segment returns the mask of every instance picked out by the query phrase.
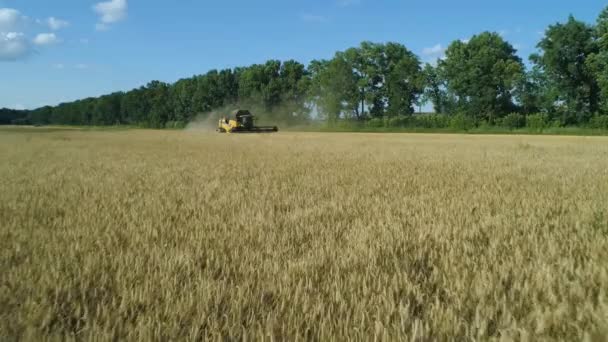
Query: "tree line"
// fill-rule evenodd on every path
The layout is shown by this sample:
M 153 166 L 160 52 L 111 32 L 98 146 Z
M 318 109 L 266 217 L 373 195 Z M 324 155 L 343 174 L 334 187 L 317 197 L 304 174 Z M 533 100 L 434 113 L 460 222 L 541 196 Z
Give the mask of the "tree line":
M 421 62 L 418 56 L 399 43 L 380 43 L 364 42 L 359 46 L 338 52 L 330 60 L 314 60 L 307 66 L 293 60 L 283 62 L 274 60 L 245 67 L 210 71 L 205 74 L 183 79 L 171 84 L 155 81 L 137 89 L 26 111 L 0 110 L 0 124 L 134 125 L 153 128 L 182 127 L 196 117 L 220 108 L 233 107 L 253 107 L 273 120 L 287 124 L 301 124 L 315 118 L 332 123 L 343 121 L 363 122 L 372 125 L 441 125 L 458 122 L 468 125 L 499 125 L 518 127 L 529 124 L 574 125 L 593 125 L 608 129 L 608 6 L 591 25 L 570 16 L 567 21 L 549 26 L 537 46 L 538 52 L 530 56 L 531 67 L 527 69 L 514 47 L 497 33 L 483 32 L 466 41 L 456 40 L 449 45 L 443 58 L 433 65 Z M 431 102 L 436 113 L 432 118 L 415 115 L 415 108 Z

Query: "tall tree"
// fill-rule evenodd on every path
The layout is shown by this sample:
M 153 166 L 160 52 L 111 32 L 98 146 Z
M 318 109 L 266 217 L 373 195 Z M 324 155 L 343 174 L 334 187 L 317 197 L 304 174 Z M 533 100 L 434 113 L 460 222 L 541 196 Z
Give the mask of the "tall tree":
M 531 60 L 539 66 L 546 74 L 549 80 L 553 83 L 560 94 L 559 98 L 566 106 L 562 119 L 566 123 L 584 122 L 598 109 L 599 99 L 599 90 L 595 75 L 589 65 L 588 58 L 599 52 L 597 43 L 594 37 L 594 28 L 570 16 L 566 23 L 558 23 L 548 28 L 543 39 L 538 44 L 541 54 L 531 56 Z
M 50 106 L 45 106 L 31 111 L 30 117 L 33 124 L 45 125 L 51 123 L 52 107 Z M 88 122 L 84 123 L 88 125 Z
M 150 105 L 146 94 L 147 90 L 144 86 L 139 88 L 131 90 L 124 95 L 121 100 L 121 116 L 126 124 L 145 124 L 147 121 L 147 117 L 150 109 Z
M 514 110 L 513 96 L 517 82 L 523 75 L 523 64 L 512 45 L 502 39 L 500 35 L 496 33 L 485 32 L 471 38 L 469 42 L 457 41 L 453 42 L 446 51 L 446 59 L 439 61 L 439 68 L 441 75 L 445 78 L 447 87 L 456 97 L 460 108 L 475 119 L 484 119 L 490 122 Z
M 424 79 L 418 58 L 410 51 L 402 45 L 397 43 L 378 44 L 364 41 L 360 46 L 336 53 L 329 71 L 339 73 L 341 82 L 346 82 L 347 91 L 334 92 L 330 95 L 340 94 L 343 110 L 354 118 L 360 119 L 368 115 L 375 117 L 389 116 L 413 113 L 415 104 L 423 90 Z
M 280 108 L 278 109 L 285 120 L 294 123 L 302 122 L 310 118 L 306 104 L 308 91 L 310 87 L 310 81 L 309 74 L 304 65 L 294 60 L 290 60 L 283 63 L 281 67 L 280 76 L 282 87 Z
M 426 103 L 430 102 L 433 104 L 433 108 L 436 113 L 446 113 L 444 105 L 445 96 L 444 85 L 437 71 L 437 69 L 430 64 L 426 63 L 423 70 L 424 78 L 425 83 L 424 84 L 423 102 Z
M 598 52 L 590 55 L 587 61 L 587 65 L 594 74 L 597 81 L 600 93 L 600 108 L 604 113 L 608 113 L 608 6 L 602 12 L 598 18 L 595 30 L 595 38 L 598 44 Z
M 122 93 L 115 93 L 108 95 L 102 96 L 95 101 L 95 105 L 93 109 L 92 118 L 92 123 L 95 125 L 111 125 L 118 124 L 122 123 L 120 118 L 121 114 L 121 99 Z M 65 119 L 62 121 L 66 121 Z
M 368 65 L 368 61 L 363 55 L 363 48 L 350 48 L 343 52 L 337 52 L 333 60 L 341 59 L 340 65 L 344 67 L 344 77 L 346 74 L 346 69 L 350 69 L 349 76 L 354 81 L 356 89 L 355 91 L 350 91 L 343 93 L 346 97 L 342 100 L 347 103 L 349 108 L 352 109 L 352 113 L 355 118 L 359 119 L 365 116 L 366 106 L 366 101 L 368 94 L 372 92 L 372 77 L 370 74 L 372 68 Z M 369 47 L 372 43 L 363 42 L 361 46 Z M 367 47 L 366 51 L 370 49 Z
M 395 43 L 387 43 L 382 49 L 384 50 L 380 56 L 380 61 L 383 84 L 386 89 L 387 104 L 386 113 L 391 116 L 410 114 L 414 113 L 414 105 L 423 91 L 424 87 L 424 75 L 422 72 L 419 59 L 403 45 Z
M 555 87 L 553 83 L 548 80 L 547 75 L 543 72 L 539 66 L 535 65 L 532 69 L 524 74 L 518 83 L 515 96 L 522 112 L 525 114 L 544 113 L 553 115 L 555 111 L 555 104 L 558 100 L 559 96 L 559 92 Z
M 169 85 L 166 83 L 158 81 L 151 81 L 146 87 L 146 95 L 149 102 L 149 111 L 146 122 L 149 127 L 156 128 L 164 128 L 166 123 L 174 118 L 172 109 L 169 105 Z
M 357 112 L 358 103 L 357 98 L 358 89 L 357 86 L 357 80 L 354 74 L 351 65 L 343 58 L 338 56 L 330 61 L 312 61 L 309 69 L 312 75 L 312 82 L 310 91 L 321 115 L 330 122 L 334 122 L 339 118 L 344 116 L 350 117 Z
M 385 109 L 387 104 L 385 82 L 386 80 L 382 71 L 382 56 L 384 52 L 384 45 L 366 41 L 361 43 L 359 48 L 352 48 L 346 51 L 345 55 L 350 62 L 358 78 L 358 82 L 360 89 L 361 111 L 362 115 L 366 109 L 372 117 L 382 117 L 385 113 Z
M 176 82 L 170 89 L 170 94 L 171 104 L 174 110 L 177 121 L 184 122 L 188 122 L 194 114 L 193 99 L 196 88 L 196 82 L 192 79 L 183 79 Z

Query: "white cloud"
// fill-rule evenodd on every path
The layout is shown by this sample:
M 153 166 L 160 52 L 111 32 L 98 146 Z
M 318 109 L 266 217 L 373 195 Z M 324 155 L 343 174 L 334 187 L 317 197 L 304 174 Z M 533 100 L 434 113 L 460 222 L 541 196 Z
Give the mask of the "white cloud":
M 69 26 L 69 22 L 59 19 L 58 19 L 54 17 L 51 17 L 47 19 L 46 22 L 50 29 L 55 30 L 59 30 L 68 26 Z
M 79 64 L 75 65 L 76 70 L 77 69 L 79 69 L 83 70 L 88 68 L 89 66 L 86 64 Z
M 34 52 L 33 44 L 41 46 L 50 45 L 60 42 L 57 36 L 53 33 L 41 33 L 37 35 L 32 39 L 23 33 L 28 31 L 28 27 L 34 21 L 23 15 L 18 10 L 9 8 L 0 8 L 0 61 L 14 61 L 26 58 Z M 66 21 L 60 20 L 52 17 L 44 21 L 36 20 L 37 23 L 47 25 L 53 29 L 59 29 L 68 25 Z
M 57 36 L 53 33 L 41 33 L 36 36 L 33 41 L 36 45 L 45 46 L 52 45 L 57 43 L 60 41 Z
M 12 106 L 12 109 L 19 110 L 24 110 L 27 108 L 22 104 L 14 104 L 16 105 Z
M 89 44 L 89 39 L 85 38 L 81 38 L 83 39 L 80 39 L 80 43 L 83 44 Z
M 440 44 L 436 44 L 435 46 L 431 47 L 424 48 L 422 52 L 424 56 L 431 56 L 440 55 L 444 53 L 446 49 Z
M 17 10 L 9 8 L 0 8 L 0 32 L 11 32 L 16 31 L 20 31 L 25 22 L 26 18 Z
M 65 67 L 65 65 L 61 63 L 56 63 L 58 64 L 54 64 L 53 67 L 53 68 L 58 69 L 64 69 Z
M 0 61 L 15 61 L 27 57 L 31 53 L 31 49 L 30 45 L 25 37 L 23 33 L 15 32 L 0 32 Z
M 97 3 L 93 8 L 94 10 L 100 17 L 99 21 L 96 25 L 96 30 L 102 31 L 108 29 L 109 25 L 123 20 L 127 17 L 127 13 L 128 7 L 127 0 L 109 0 L 109 1 Z
M 308 22 L 319 23 L 323 23 L 328 21 L 328 18 L 324 16 L 319 15 L 307 14 L 302 14 L 300 17 L 302 21 Z
M 433 65 L 436 65 L 438 60 L 441 60 L 445 58 L 445 54 L 446 48 L 440 44 L 437 44 L 431 47 L 427 47 L 423 48 L 422 53 L 424 57 L 424 61 Z
M 21 14 L 18 10 L 9 8 L 0 8 L 0 61 L 15 61 L 27 57 L 31 52 L 31 48 L 30 44 L 21 30 L 25 25 L 27 18 Z

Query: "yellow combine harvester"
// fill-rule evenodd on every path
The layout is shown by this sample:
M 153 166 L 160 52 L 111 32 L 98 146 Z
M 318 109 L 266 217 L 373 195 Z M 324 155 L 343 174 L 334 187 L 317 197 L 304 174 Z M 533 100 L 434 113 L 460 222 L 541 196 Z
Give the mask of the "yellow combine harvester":
M 278 127 L 274 126 L 268 126 L 256 127 L 254 124 L 255 117 L 247 110 L 235 110 L 230 117 L 220 118 L 217 131 L 221 133 L 269 133 L 278 132 Z

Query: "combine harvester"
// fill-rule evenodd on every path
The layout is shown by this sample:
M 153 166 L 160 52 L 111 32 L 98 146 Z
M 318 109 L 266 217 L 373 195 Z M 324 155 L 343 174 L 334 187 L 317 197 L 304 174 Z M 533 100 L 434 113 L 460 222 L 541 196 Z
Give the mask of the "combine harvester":
M 271 133 L 278 132 L 278 127 L 274 126 L 266 126 L 256 127 L 254 124 L 255 117 L 251 113 L 249 110 L 235 110 L 229 118 L 228 117 L 220 118 L 217 131 L 221 133 Z

